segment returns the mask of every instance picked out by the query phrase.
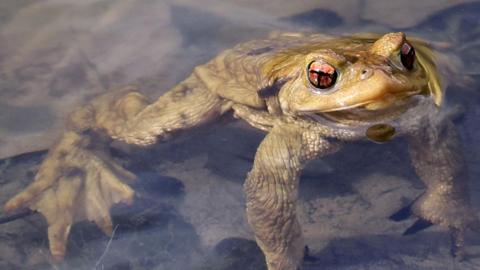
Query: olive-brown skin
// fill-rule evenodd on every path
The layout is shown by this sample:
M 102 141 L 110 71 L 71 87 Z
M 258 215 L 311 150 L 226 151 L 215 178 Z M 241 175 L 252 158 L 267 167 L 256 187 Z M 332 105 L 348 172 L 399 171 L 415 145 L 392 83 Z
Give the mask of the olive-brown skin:
M 300 174 L 307 161 L 338 151 L 345 142 L 365 139 L 369 134 L 382 140 L 387 137 L 378 131 L 379 126 L 388 131 L 388 138 L 403 135 L 408 138 L 412 163 L 428 190 L 411 206 L 415 215 L 451 230 L 457 255 L 461 255 L 464 231 L 479 224 L 469 205 L 467 183 L 453 125 L 437 113 L 443 97 L 432 53 L 423 42 L 416 40 L 407 41 L 417 50 L 412 67 L 404 68 L 399 53 L 406 40 L 404 33 L 390 33 L 383 36 L 367 35 L 336 38 L 315 34 L 288 33 L 239 45 L 223 52 L 206 64 L 196 67 L 190 76 L 152 103 L 130 85 L 100 97 L 73 112 L 67 124 L 67 130 L 45 159 L 32 184 L 5 204 L 5 211 L 26 207 L 40 212 L 47 218 L 50 250 L 57 261 L 62 260 L 71 226 L 74 222 L 87 219 L 93 221 L 108 235 L 113 231 L 109 211 L 112 205 L 119 202 L 130 203 L 133 199 L 134 192 L 125 182 L 136 177 L 112 161 L 105 148 L 113 139 L 136 145 L 149 145 L 161 140 L 166 140 L 178 131 L 185 130 L 213 121 L 232 109 L 235 116 L 268 133 L 258 149 L 252 170 L 248 174 L 245 186 L 248 220 L 255 234 L 256 241 L 264 253 L 269 270 L 292 270 L 301 267 L 304 247 L 301 231 L 295 212 Z M 314 67 L 328 66 L 328 70 L 337 72 L 333 86 L 318 90 L 308 79 L 308 66 L 315 61 L 319 62 Z

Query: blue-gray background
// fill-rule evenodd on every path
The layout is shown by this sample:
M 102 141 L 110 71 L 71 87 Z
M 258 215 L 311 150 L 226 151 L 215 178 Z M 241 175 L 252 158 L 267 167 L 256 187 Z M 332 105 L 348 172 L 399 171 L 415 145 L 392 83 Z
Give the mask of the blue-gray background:
M 271 30 L 292 31 L 318 31 L 331 33 L 404 31 L 448 46 L 445 64 L 451 71 L 446 106 L 458 110 L 455 120 L 461 135 L 472 181 L 472 195 L 475 209 L 479 210 L 480 142 L 479 120 L 480 50 L 480 3 L 476 1 L 399 1 L 361 0 L 337 1 L 270 1 L 170 0 L 164 1 L 92 0 L 78 1 L 56 0 L 5 0 L 0 2 L 0 159 L 0 204 L 30 182 L 45 153 L 63 128 L 63 120 L 71 109 L 119 84 L 134 83 L 154 99 L 189 74 L 193 67 L 206 61 L 224 49 L 243 41 L 266 36 Z M 65 269 L 264 269 L 262 255 L 254 243 L 244 215 L 243 180 L 252 163 L 254 152 L 263 135 L 242 123 L 224 121 L 205 129 L 200 129 L 148 150 L 134 149 L 130 152 L 114 151 L 116 160 L 142 177 L 136 187 L 138 198 L 133 207 L 118 206 L 112 210 L 117 228 L 111 243 L 94 225 L 84 221 L 73 227 L 65 263 L 58 268 Z M 305 262 L 306 269 L 480 269 L 480 237 L 470 232 L 467 239 L 469 258 L 464 262 L 458 263 L 449 256 L 449 236 L 437 226 L 407 238 L 400 235 L 415 219 L 397 223 L 387 220 L 389 215 L 424 191 L 409 164 L 404 142 L 400 139 L 388 144 L 357 143 L 332 156 L 313 162 L 306 170 L 301 181 L 301 199 L 298 209 L 307 243 L 317 262 Z M 45 221 L 37 215 L 0 226 L 0 269 L 52 269 L 47 246 Z

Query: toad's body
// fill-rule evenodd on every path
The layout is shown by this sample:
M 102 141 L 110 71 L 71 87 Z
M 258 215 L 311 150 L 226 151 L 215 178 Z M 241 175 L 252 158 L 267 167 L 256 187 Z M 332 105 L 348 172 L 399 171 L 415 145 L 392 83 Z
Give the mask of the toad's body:
M 114 139 L 137 145 L 149 145 L 168 138 L 175 133 L 212 121 L 228 111 L 269 133 L 258 148 L 252 170 L 248 175 L 245 185 L 248 220 L 255 234 L 256 240 L 265 255 L 269 270 L 295 269 L 301 265 L 304 248 L 300 227 L 295 214 L 299 178 L 302 169 L 308 161 L 339 150 L 344 142 L 369 138 L 376 141 L 387 141 L 395 134 L 408 137 L 412 162 L 418 174 L 427 186 L 427 191 L 412 206 L 413 213 L 421 218 L 448 228 L 452 232 L 457 253 L 461 251 L 464 231 L 477 223 L 470 209 L 467 186 L 462 167 L 462 159 L 456 151 L 455 133 L 450 123 L 438 117 L 437 109 L 442 99 L 438 76 L 433 63 L 432 54 L 423 42 L 406 39 L 404 33 L 393 33 L 378 37 L 348 37 L 336 39 L 321 35 L 286 34 L 269 39 L 249 42 L 223 52 L 207 64 L 197 67 L 191 75 L 152 104 L 131 86 L 99 98 L 74 112 L 67 124 L 68 129 L 43 163 L 33 183 L 25 190 L 10 200 L 5 207 L 8 211 L 22 207 L 28 207 L 41 212 L 47 218 L 50 248 L 55 259 L 62 259 L 65 252 L 65 245 L 72 223 L 84 219 L 92 220 L 107 233 L 113 231 L 108 209 L 116 202 L 131 202 L 134 192 L 126 183 L 133 175 L 112 161 L 105 146 Z

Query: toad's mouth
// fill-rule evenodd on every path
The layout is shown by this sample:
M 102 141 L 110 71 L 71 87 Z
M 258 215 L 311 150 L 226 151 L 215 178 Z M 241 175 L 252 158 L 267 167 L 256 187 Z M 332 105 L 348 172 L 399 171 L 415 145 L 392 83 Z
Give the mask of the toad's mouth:
M 332 122 L 349 125 L 356 125 L 377 123 L 391 120 L 397 118 L 409 109 L 419 103 L 419 100 L 425 97 L 424 95 L 406 95 L 402 97 L 397 96 L 394 98 L 386 98 L 379 100 L 370 101 L 345 108 L 331 111 L 311 113 L 308 115 L 319 120 L 319 117 Z
M 361 122 L 376 122 L 381 121 L 387 119 L 395 118 L 404 112 L 409 109 L 408 103 L 402 101 L 402 104 L 398 104 L 399 102 L 390 106 L 372 110 L 368 106 L 373 103 L 370 103 L 366 105 L 344 110 L 328 112 L 321 113 L 321 115 L 328 119 L 336 122 L 348 124 L 348 123 Z

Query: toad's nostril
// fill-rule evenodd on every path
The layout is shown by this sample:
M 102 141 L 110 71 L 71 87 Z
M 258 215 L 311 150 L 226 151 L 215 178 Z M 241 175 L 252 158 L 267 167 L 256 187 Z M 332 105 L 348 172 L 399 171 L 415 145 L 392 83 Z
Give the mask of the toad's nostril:
M 362 69 L 360 76 L 360 80 L 364 80 L 370 77 L 373 73 L 372 69 L 366 68 L 364 69 Z

